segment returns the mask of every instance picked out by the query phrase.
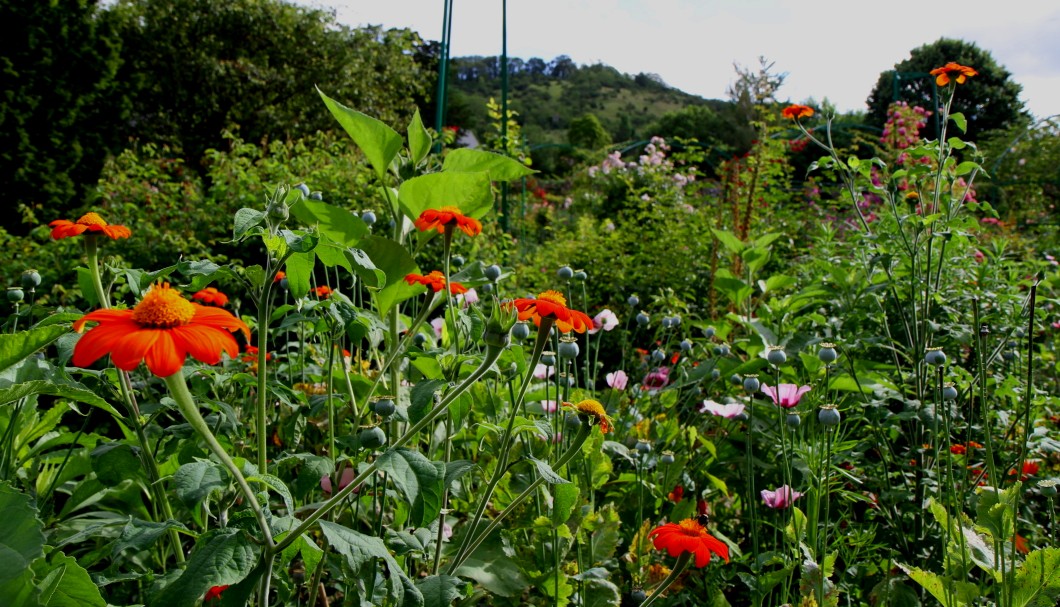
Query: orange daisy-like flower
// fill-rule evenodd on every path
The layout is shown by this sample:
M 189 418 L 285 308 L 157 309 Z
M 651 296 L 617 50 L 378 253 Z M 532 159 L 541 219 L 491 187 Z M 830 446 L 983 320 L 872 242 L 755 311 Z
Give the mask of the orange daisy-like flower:
M 439 209 L 430 209 L 423 211 L 415 222 L 415 226 L 421 231 L 436 230 L 441 233 L 453 227 L 458 228 L 469 236 L 479 235 L 482 229 L 481 223 L 476 219 L 464 215 L 456 206 L 444 206 Z
M 591 425 L 600 425 L 601 433 L 605 434 L 613 431 L 613 425 L 602 404 L 597 401 L 590 399 L 586 399 L 574 405 L 567 403 L 565 404 L 571 407 Z
M 99 323 L 77 342 L 72 359 L 75 366 L 86 367 L 109 353 L 114 366 L 130 372 L 144 360 L 152 373 L 160 377 L 167 377 L 180 371 L 188 355 L 207 364 L 220 363 L 222 351 L 235 358 L 240 351 L 232 333 L 241 330 L 249 339 L 249 328 L 244 322 L 225 310 L 189 302 L 167 283 L 161 283 L 149 290 L 138 305 L 130 310 L 103 309 L 89 313 L 74 323 L 73 328 L 80 333 L 88 321 Z
M 442 272 L 435 270 L 426 275 L 422 275 L 411 273 L 406 275 L 405 280 L 409 285 L 421 284 L 430 288 L 436 293 L 442 291 L 445 287 L 446 283 L 444 274 Z M 459 282 L 449 282 L 449 289 L 450 293 L 457 295 L 465 293 L 469 290 Z
M 584 313 L 566 308 L 566 300 L 558 291 L 548 290 L 538 295 L 536 299 L 528 298 L 519 298 L 512 301 L 511 305 L 515 306 L 518 311 L 518 320 L 524 321 L 532 319 L 535 325 L 540 327 L 542 317 L 555 319 L 557 328 L 564 333 L 572 331 L 582 333 L 595 326 L 593 320 Z
M 676 557 L 686 552 L 694 554 L 696 567 L 703 567 L 707 565 L 714 554 L 721 556 L 725 561 L 729 562 L 729 552 L 726 544 L 709 534 L 704 526 L 696 520 L 691 518 L 683 520 L 679 523 L 668 523 L 654 529 L 649 533 L 649 537 L 654 536 L 653 543 L 656 549 L 666 550 L 670 556 Z
M 782 110 L 782 115 L 784 118 L 793 119 L 807 118 L 814 115 L 814 109 L 808 106 L 796 104 L 792 104 Z
M 192 299 L 197 300 L 205 304 L 222 307 L 228 304 L 228 296 L 213 287 L 208 287 L 197 292 L 192 295 Z
M 131 231 L 127 227 L 120 225 L 110 225 L 94 212 L 89 212 L 74 222 L 61 219 L 50 222 L 48 226 L 52 228 L 51 237 L 56 240 L 76 236 L 86 232 L 92 235 L 101 233 L 112 239 L 127 238 L 131 237 Z
M 275 275 L 273 281 L 275 283 L 277 283 L 286 278 L 286 274 L 282 271 L 278 271 Z
M 979 75 L 975 69 L 952 62 L 949 62 L 943 66 L 930 71 L 930 75 L 936 76 L 936 84 L 939 86 L 945 86 L 950 83 L 951 77 L 959 84 L 965 83 L 966 79 Z
M 326 285 L 321 286 L 317 287 L 313 290 L 317 297 L 323 299 L 327 299 L 333 291 L 330 287 Z

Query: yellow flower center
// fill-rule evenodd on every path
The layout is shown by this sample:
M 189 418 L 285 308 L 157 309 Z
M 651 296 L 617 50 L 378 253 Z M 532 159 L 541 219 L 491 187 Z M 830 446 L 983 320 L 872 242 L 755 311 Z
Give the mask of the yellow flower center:
M 171 328 L 186 325 L 191 321 L 195 313 L 195 306 L 181 296 L 179 292 L 171 289 L 168 283 L 161 283 L 148 291 L 140 302 L 133 310 L 132 320 L 142 326 L 154 328 Z
M 457 215 L 462 215 L 461 211 L 458 207 L 454 206 L 443 206 L 438 209 L 439 212 L 444 213 L 449 213 Z
M 554 290 L 548 290 L 537 295 L 537 299 L 546 301 L 566 307 L 566 299 L 562 294 Z
M 704 535 L 705 530 L 703 526 L 698 523 L 700 522 L 690 518 L 682 520 L 679 524 L 679 526 L 684 533 L 690 536 L 698 537 Z
M 89 212 L 77 220 L 76 223 L 81 225 L 102 227 L 106 227 L 108 225 L 96 212 Z

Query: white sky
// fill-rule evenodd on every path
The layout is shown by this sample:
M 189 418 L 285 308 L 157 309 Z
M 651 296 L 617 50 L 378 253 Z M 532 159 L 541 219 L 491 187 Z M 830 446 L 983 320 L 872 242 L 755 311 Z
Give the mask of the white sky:
M 564 54 L 580 65 L 602 62 L 628 74 L 658 73 L 668 85 L 708 98 L 723 99 L 734 76 L 733 63 L 757 68 L 759 55 L 775 63 L 774 69 L 788 75 L 777 97 L 794 102 L 827 98 L 841 111 L 862 110 L 879 74 L 908 57 L 910 50 L 943 37 L 967 40 L 990 52 L 1023 88 L 1022 100 L 1038 119 L 1060 113 L 1060 3 L 1055 0 L 892 0 L 874 3 L 863 0 L 508 0 L 508 57 L 551 59 Z M 424 39 L 441 40 L 443 0 L 294 0 L 299 4 L 336 10 L 338 21 L 351 26 L 377 25 L 415 29 Z M 502 0 L 454 0 L 451 56 L 501 55 Z

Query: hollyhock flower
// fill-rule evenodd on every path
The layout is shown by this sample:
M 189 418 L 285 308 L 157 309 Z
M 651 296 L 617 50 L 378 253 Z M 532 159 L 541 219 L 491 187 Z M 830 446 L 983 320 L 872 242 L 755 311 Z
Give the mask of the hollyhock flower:
M 814 115 L 814 110 L 806 105 L 792 104 L 782 110 L 782 115 L 784 118 L 793 119 L 807 118 Z
M 197 292 L 192 295 L 192 299 L 197 300 L 205 304 L 220 307 L 227 305 L 229 300 L 227 296 L 213 287 L 208 287 Z
M 609 332 L 619 325 L 619 321 L 616 315 L 609 309 L 604 309 L 593 318 L 593 326 L 588 331 L 589 334 L 597 334 L 601 329 Z
M 766 394 L 772 399 L 775 404 L 784 408 L 794 408 L 799 402 L 801 396 L 810 390 L 811 386 L 798 386 L 794 384 L 781 384 L 775 387 L 766 385 L 761 386 L 762 392 Z
M 594 326 L 592 319 L 582 312 L 566 308 L 566 300 L 558 291 L 549 290 L 539 294 L 536 299 L 530 298 L 522 298 L 514 299 L 511 303 L 518 311 L 518 320 L 524 321 L 532 319 L 535 325 L 540 327 L 542 318 L 550 318 L 555 320 L 555 325 L 560 332 L 566 333 L 572 331 L 583 333 L 590 327 Z
M 724 543 L 708 533 L 705 527 L 696 520 L 690 518 L 683 520 L 679 523 L 668 523 L 655 528 L 649 533 L 649 537 L 653 537 L 653 543 L 656 549 L 667 551 L 670 556 L 676 557 L 687 552 L 695 555 L 695 567 L 705 567 L 715 553 L 728 563 L 729 557 L 728 546 Z
M 720 404 L 711 400 L 704 400 L 698 411 L 704 413 L 710 413 L 713 415 L 729 419 L 737 417 L 743 414 L 746 408 L 744 404 L 740 403 Z
M 766 506 L 775 509 L 784 509 L 793 505 L 794 501 L 803 495 L 802 493 L 792 490 L 787 484 L 774 490 L 761 490 L 761 496 Z
M 669 381 L 670 368 L 666 367 L 661 367 L 648 373 L 643 380 L 643 387 L 646 389 L 660 389 L 668 385 Z
M 127 227 L 119 225 L 110 225 L 94 212 L 89 212 L 74 222 L 62 219 L 53 221 L 48 224 L 52 229 L 51 237 L 56 240 L 72 237 L 88 232 L 88 235 L 95 235 L 100 233 L 114 240 L 131 237 L 131 231 Z
M 345 467 L 341 473 L 339 481 L 339 489 L 340 491 L 349 485 L 354 479 L 356 475 L 356 470 L 352 467 Z M 330 475 L 322 475 L 320 481 L 321 488 L 326 495 L 330 496 L 333 489 L 332 480 Z
M 146 292 L 140 303 L 130 310 L 104 309 L 87 314 L 72 324 L 75 331 L 82 332 L 87 322 L 99 323 L 82 336 L 75 346 L 72 361 L 74 365 L 81 367 L 89 366 L 105 355 L 110 354 L 112 362 L 118 368 L 127 371 L 133 370 L 143 361 L 155 376 L 166 377 L 179 372 L 188 355 L 207 364 L 218 364 L 223 351 L 234 359 L 240 351 L 232 333 L 241 330 L 249 340 L 249 326 L 224 309 L 203 306 L 186 300 L 166 283 L 160 283 Z
M 626 389 L 628 382 L 628 376 L 624 371 L 620 370 L 615 372 L 606 374 L 605 381 L 610 388 L 621 391 Z
M 465 216 L 456 206 L 444 206 L 438 209 L 430 209 L 423 211 L 415 222 L 415 226 L 421 231 L 436 230 L 440 233 L 458 228 L 469 236 L 475 236 L 481 233 L 482 227 L 480 222 L 476 219 Z
M 600 425 L 601 433 L 606 434 L 612 431 L 613 428 L 611 420 L 602 404 L 597 401 L 590 399 L 586 399 L 572 406 L 583 420 L 591 425 Z
M 957 84 L 964 84 L 967 78 L 977 76 L 978 72 L 973 68 L 961 65 L 954 62 L 949 62 L 943 66 L 929 71 L 930 75 L 936 76 L 936 84 L 939 86 L 947 86 L 950 82 L 952 76 Z
M 442 291 L 446 285 L 445 277 L 442 272 L 435 270 L 426 275 L 422 275 L 413 273 L 407 274 L 404 279 L 409 285 L 413 285 L 420 284 L 428 287 L 435 293 Z M 466 293 L 468 290 L 465 286 L 458 282 L 449 282 L 449 290 L 451 294 L 457 295 Z

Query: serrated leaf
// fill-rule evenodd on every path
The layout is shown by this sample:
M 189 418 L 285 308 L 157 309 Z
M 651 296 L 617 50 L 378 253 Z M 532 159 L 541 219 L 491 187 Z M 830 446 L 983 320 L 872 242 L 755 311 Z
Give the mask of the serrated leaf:
M 589 578 L 583 582 L 583 593 L 584 599 L 582 603 L 583 607 L 618 607 L 621 603 L 621 596 L 618 587 L 613 583 L 604 579 Z
M 425 526 L 436 518 L 441 510 L 445 467 L 443 463 L 431 461 L 419 452 L 404 448 L 387 450 L 377 460 L 379 471 L 388 473 L 390 478 L 412 505 L 410 516 L 410 523 L 415 526 Z
M 448 152 L 443 163 L 443 171 L 458 172 L 487 172 L 492 181 L 513 181 L 530 175 L 536 172 L 521 162 L 509 157 L 491 152 L 469 148 L 459 148 Z
M 934 573 L 900 564 L 898 565 L 908 576 L 919 584 L 933 596 L 945 607 L 958 607 L 969 604 L 979 597 L 978 586 L 967 582 L 956 581 L 941 577 Z M 953 597 L 952 603 L 949 597 Z
M 403 141 L 399 134 L 384 123 L 374 118 L 350 108 L 330 98 L 318 89 L 318 92 L 331 113 L 364 154 L 374 169 L 381 181 L 389 169 L 390 164 L 403 147 Z
M 462 580 L 456 577 L 447 575 L 432 575 L 418 581 L 416 585 L 423 596 L 424 602 L 424 607 L 449 607 L 453 601 L 463 597 L 463 593 L 460 588 L 465 584 Z
M 117 486 L 127 479 L 134 479 L 141 476 L 142 462 L 130 445 L 123 443 L 107 443 L 97 446 L 91 453 L 92 468 L 100 482 L 109 487 Z
M 1054 548 L 1045 548 L 1029 553 L 1024 562 L 1016 572 L 1012 607 L 1050 607 L 1055 606 L 1060 598 L 1060 549 Z
M 518 563 L 506 554 L 501 540 L 497 534 L 492 534 L 462 563 L 455 573 L 460 576 L 470 578 L 482 585 L 488 592 L 505 597 L 518 596 L 530 585 Z
M 536 467 L 539 475 L 543 478 L 545 482 L 553 485 L 557 485 L 570 483 L 570 481 L 564 478 L 555 472 L 547 462 L 534 458 L 531 456 L 527 456 L 534 464 Z
M 0 519 L 3 523 L 0 527 L 0 590 L 11 591 L 18 584 L 19 580 L 25 578 L 32 562 L 43 555 L 44 538 L 32 499 L 5 483 L 0 483 Z
M 375 558 L 382 559 L 386 564 L 389 571 L 389 583 L 391 592 L 398 604 L 423 604 L 423 599 L 418 590 L 380 538 L 363 534 L 338 524 L 320 520 L 319 526 L 333 549 L 345 558 L 349 567 L 354 571 L 359 571 L 361 567 Z
M 445 489 L 451 489 L 453 483 L 459 479 L 468 472 L 476 468 L 477 464 L 467 460 L 457 460 L 446 463 L 446 472 L 444 482 Z
M 410 391 L 410 403 L 408 410 L 409 421 L 413 423 L 419 422 L 433 407 L 435 402 L 434 397 L 435 393 L 443 387 L 447 382 L 440 380 L 419 381 Z
M 211 537 L 191 553 L 184 570 L 178 578 L 154 594 L 148 602 L 149 607 L 190 607 L 196 604 L 212 586 L 236 584 L 249 575 L 254 568 L 257 558 L 257 550 L 243 531 L 236 529 L 226 529 Z

